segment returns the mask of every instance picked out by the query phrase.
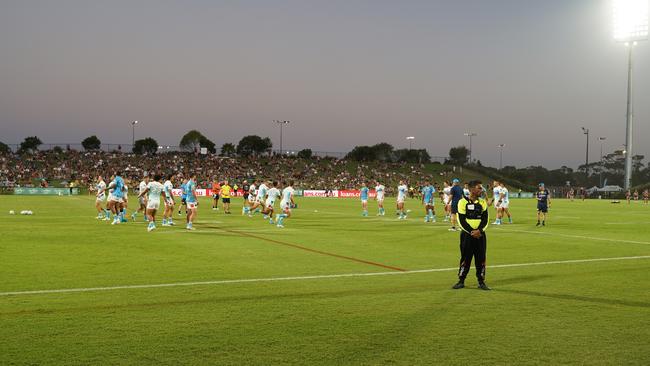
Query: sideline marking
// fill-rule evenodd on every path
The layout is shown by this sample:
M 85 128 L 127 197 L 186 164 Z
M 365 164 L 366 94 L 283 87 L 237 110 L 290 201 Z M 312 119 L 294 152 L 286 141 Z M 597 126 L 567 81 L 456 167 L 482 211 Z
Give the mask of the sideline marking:
M 8 296 L 25 295 L 67 293 L 94 292 L 127 289 L 142 289 L 172 287 L 247 283 L 253 283 L 283 281 L 290 281 L 339 278 L 380 276 L 438 272 L 458 271 L 457 267 L 451 268 L 440 268 L 415 270 L 400 272 L 382 272 L 339 274 L 303 276 L 242 279 L 189 282 L 170 283 L 164 284 L 134 285 L 128 285 L 107 287 L 79 288 L 43 290 L 0 292 L 0 297 Z M 511 264 L 492 265 L 488 267 L 489 269 L 547 265 L 614 261 L 644 259 L 650 259 L 650 255 L 643 256 L 613 257 L 605 258 L 583 259 Z
M 645 245 L 650 245 L 650 242 L 646 242 L 638 241 L 617 239 L 607 238 L 591 237 L 578 235 L 565 234 L 550 232 L 539 231 L 523 230 L 512 230 L 505 228 L 497 228 L 497 229 L 505 232 L 522 233 L 531 233 L 543 235 L 552 235 L 565 237 L 591 240 L 602 241 L 606 241 L 620 243 L 640 244 Z

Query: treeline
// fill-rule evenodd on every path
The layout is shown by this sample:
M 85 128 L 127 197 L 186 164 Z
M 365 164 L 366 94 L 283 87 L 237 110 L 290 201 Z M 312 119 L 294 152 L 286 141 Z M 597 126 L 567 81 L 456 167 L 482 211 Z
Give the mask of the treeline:
M 392 145 L 385 143 L 381 143 L 371 146 L 357 146 L 344 157 L 350 160 L 369 162 L 373 161 L 386 162 L 399 162 L 422 163 L 426 163 L 431 161 L 431 158 L 426 149 L 401 149 L 395 150 Z

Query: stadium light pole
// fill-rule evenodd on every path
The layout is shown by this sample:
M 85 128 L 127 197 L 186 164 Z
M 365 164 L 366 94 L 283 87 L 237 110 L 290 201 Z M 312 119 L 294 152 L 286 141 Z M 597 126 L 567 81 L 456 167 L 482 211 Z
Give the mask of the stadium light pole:
M 477 136 L 477 133 L 472 132 L 471 132 L 464 133 L 464 136 L 468 136 L 469 138 L 469 162 L 471 165 L 472 159 L 472 137 Z
M 632 160 L 633 150 L 632 151 L 633 135 L 632 129 L 633 121 L 632 73 L 633 59 L 633 49 L 637 44 L 638 41 L 646 40 L 648 35 L 648 0 L 613 0 L 613 36 L 616 41 L 624 43 L 628 48 L 628 69 L 627 92 L 627 98 L 625 158 L 625 168 L 624 189 L 627 190 L 631 187 Z
M 290 121 L 286 121 L 274 120 L 275 123 L 279 125 L 280 125 L 280 155 L 283 155 L 283 126 L 290 123 Z
M 413 136 L 410 136 L 406 137 L 406 140 L 410 141 L 409 142 L 409 150 L 412 150 L 412 141 L 416 138 Z
M 589 172 L 588 164 L 589 148 L 589 129 L 582 127 L 583 133 L 584 134 L 586 135 L 586 153 L 585 172 L 586 182 L 588 185 L 588 180 L 589 176 L 588 172 Z
M 599 137 L 600 145 L 600 165 L 601 163 L 600 172 L 600 180 L 599 178 L 600 184 L 598 185 L 602 187 L 602 179 L 603 161 L 603 141 L 606 140 L 606 137 Z
M 502 170 L 502 161 L 503 149 L 505 146 L 505 144 L 500 144 L 496 146 L 499 148 L 500 152 L 500 159 L 499 170 Z
M 135 138 L 135 125 L 139 123 L 137 120 L 131 122 L 132 126 L 132 147 L 134 146 Z

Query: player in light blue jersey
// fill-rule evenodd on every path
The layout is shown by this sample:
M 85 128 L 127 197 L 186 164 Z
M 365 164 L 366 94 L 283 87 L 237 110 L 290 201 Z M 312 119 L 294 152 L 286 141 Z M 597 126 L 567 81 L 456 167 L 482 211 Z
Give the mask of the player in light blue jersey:
M 187 221 L 186 230 L 193 230 L 193 223 L 196 217 L 197 211 L 198 202 L 196 192 L 196 174 L 192 174 L 189 179 L 185 185 L 186 193 L 186 206 L 187 212 L 186 223 Z
M 291 217 L 291 209 L 295 204 L 293 198 L 294 194 L 294 190 L 293 186 L 294 182 L 291 180 L 287 183 L 285 182 L 286 187 L 282 191 L 282 199 L 280 205 L 282 212 L 281 214 L 276 215 L 277 228 L 283 228 L 284 220 L 285 220 Z
M 113 180 L 109 185 L 109 189 L 112 189 L 111 197 L 113 204 L 112 203 L 113 211 L 114 215 L 112 225 L 118 224 L 122 222 L 123 208 L 122 209 L 124 194 L 124 182 L 120 175 L 120 172 L 116 172 Z
M 255 198 L 253 204 L 250 209 L 250 218 L 254 214 L 261 211 L 261 210 L 265 210 L 264 204 L 265 197 L 269 189 L 270 181 L 266 182 L 262 180 L 260 184 Z M 265 219 L 267 218 L 269 217 L 265 217 Z
M 368 215 L 368 207 L 369 189 L 364 181 L 360 190 L 360 197 L 363 213 L 362 211 L 362 216 L 367 217 Z
M 436 191 L 433 185 L 431 185 L 429 181 L 426 181 L 421 191 L 422 195 L 422 203 L 425 207 L 425 211 L 426 213 L 425 218 L 425 222 L 436 222 L 435 210 L 434 203 L 434 195 Z
M 181 192 L 181 203 L 179 206 L 178 215 L 180 216 L 181 215 L 182 207 L 185 206 L 186 208 L 185 210 L 187 215 L 187 207 L 186 203 L 187 193 L 186 184 L 187 186 L 188 181 L 187 179 L 183 179 L 180 186 Z

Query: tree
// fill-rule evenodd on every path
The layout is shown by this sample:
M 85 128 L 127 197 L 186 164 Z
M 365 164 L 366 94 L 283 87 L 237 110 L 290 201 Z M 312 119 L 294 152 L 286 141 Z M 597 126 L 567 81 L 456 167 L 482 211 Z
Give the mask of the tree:
M 159 145 L 156 140 L 150 137 L 144 139 L 136 140 L 133 148 L 133 152 L 137 154 L 156 154 Z
M 394 146 L 384 142 L 374 145 L 371 147 L 374 153 L 375 159 L 381 161 L 386 162 L 390 162 L 394 160 Z
M 454 165 L 465 165 L 468 161 L 468 157 L 469 153 L 468 149 L 464 146 L 457 146 L 459 147 L 454 147 L 450 149 L 449 154 L 449 159 L 444 163 Z
M 0 142 L 0 154 L 7 154 L 11 153 L 11 149 L 10 148 L 7 144 Z
M 82 141 L 82 145 L 85 150 L 99 150 L 101 146 L 101 142 L 98 138 L 97 136 L 93 135 L 86 138 Z
M 191 130 L 184 135 L 181 140 L 179 145 L 182 149 L 186 151 L 193 152 L 198 151 L 202 147 L 206 147 L 210 153 L 216 153 L 215 144 L 197 130 Z
M 20 154 L 25 153 L 31 153 L 35 152 L 42 143 L 42 142 L 37 136 L 33 136 L 31 137 L 26 137 L 24 141 L 20 144 L 20 147 L 18 151 Z
M 221 148 L 221 150 L 220 155 L 223 156 L 231 157 L 235 155 L 236 153 L 236 148 L 234 144 L 232 143 L 224 143 Z
M 344 157 L 347 159 L 358 161 L 372 161 L 376 160 L 376 155 L 375 151 L 372 147 L 368 146 L 357 146 Z
M 313 155 L 313 153 L 311 149 L 302 149 L 304 150 L 300 150 L 297 154 L 297 157 L 303 159 L 311 159 Z
M 430 162 L 430 156 L 426 150 L 427 149 L 421 149 L 417 150 L 413 149 L 401 149 L 394 152 L 397 158 L 397 161 L 401 162 L 418 163 L 426 163 Z
M 256 135 L 250 135 L 242 138 L 239 142 L 237 146 L 237 154 L 243 156 L 257 155 L 265 153 L 270 152 L 272 145 L 270 138 L 262 138 Z
M 64 152 L 63 149 L 59 146 L 54 146 L 51 151 L 56 154 L 62 154 Z

